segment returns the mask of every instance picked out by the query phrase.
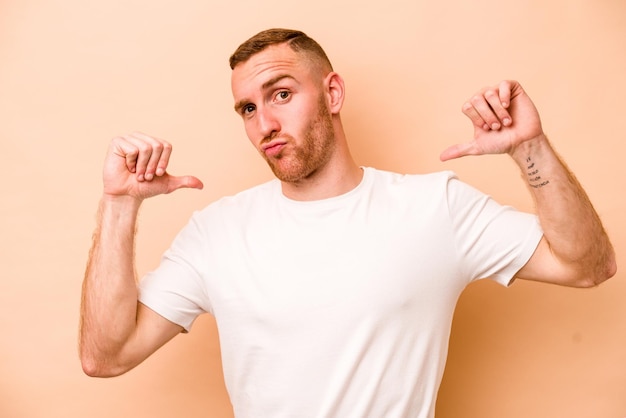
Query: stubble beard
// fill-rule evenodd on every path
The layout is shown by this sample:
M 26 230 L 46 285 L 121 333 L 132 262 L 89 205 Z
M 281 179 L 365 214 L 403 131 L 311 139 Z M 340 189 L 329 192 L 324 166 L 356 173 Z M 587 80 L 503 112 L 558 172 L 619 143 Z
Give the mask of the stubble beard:
M 302 146 L 295 146 L 294 138 L 288 134 L 281 135 L 288 139 L 288 143 L 292 145 L 286 154 L 281 153 L 273 158 L 264 156 L 274 175 L 281 181 L 291 183 L 297 183 L 310 177 L 327 163 L 330 159 L 336 145 L 334 138 L 334 128 L 332 122 L 332 118 L 324 100 L 320 98 L 318 102 L 318 112 L 307 128 Z

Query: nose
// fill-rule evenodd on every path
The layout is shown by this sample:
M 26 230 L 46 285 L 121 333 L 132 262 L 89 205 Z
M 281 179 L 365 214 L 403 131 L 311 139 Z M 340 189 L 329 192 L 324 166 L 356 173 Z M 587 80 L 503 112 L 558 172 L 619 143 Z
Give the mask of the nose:
M 259 133 L 263 138 L 271 138 L 277 134 L 280 130 L 280 124 L 278 120 L 271 110 L 267 107 L 262 109 L 257 109 L 257 121 L 258 125 Z

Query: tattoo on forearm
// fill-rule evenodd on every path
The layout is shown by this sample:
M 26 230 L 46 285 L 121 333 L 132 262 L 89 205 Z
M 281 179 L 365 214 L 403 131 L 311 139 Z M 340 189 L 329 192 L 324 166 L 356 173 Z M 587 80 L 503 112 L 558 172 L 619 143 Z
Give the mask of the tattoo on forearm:
M 526 161 L 527 167 L 527 173 L 528 177 L 529 185 L 534 188 L 539 188 L 549 184 L 549 180 L 542 178 L 540 174 L 539 170 L 535 165 L 531 157 L 527 157 Z

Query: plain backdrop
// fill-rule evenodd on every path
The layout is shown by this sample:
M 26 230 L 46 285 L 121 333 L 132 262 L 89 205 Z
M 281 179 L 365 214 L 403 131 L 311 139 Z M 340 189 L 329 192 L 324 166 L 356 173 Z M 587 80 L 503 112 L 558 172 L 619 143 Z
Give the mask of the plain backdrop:
M 358 164 L 411 173 L 449 169 L 501 202 L 532 212 L 532 202 L 517 169 L 506 156 L 484 156 L 443 163 L 437 157 L 448 145 L 470 139 L 471 127 L 459 108 L 478 89 L 506 78 L 520 80 L 540 111 L 546 133 L 587 190 L 617 248 L 619 268 L 624 266 L 626 197 L 624 172 L 626 95 L 626 3 L 622 0 L 552 0 L 355 1 L 321 0 L 310 2 L 274 0 L 233 2 L 154 0 L 0 0 L 0 260 L 0 416 L 9 418 L 230 417 L 232 413 L 223 383 L 216 329 L 211 316 L 200 317 L 190 334 L 179 336 L 134 371 L 114 379 L 92 379 L 82 374 L 76 348 L 81 284 L 101 190 L 101 166 L 109 140 L 119 134 L 141 130 L 174 143 L 170 173 L 197 175 L 205 184 L 204 191 L 186 190 L 147 201 L 141 212 L 137 246 L 137 270 L 140 275 L 155 267 L 174 235 L 194 211 L 219 198 L 272 178 L 269 170 L 246 139 L 242 124 L 232 109 L 228 56 L 241 42 L 262 29 L 277 27 L 300 28 L 320 42 L 347 83 L 347 99 L 342 116 Z M 519 281 L 508 290 L 487 280 L 471 285 L 460 299 L 455 316 L 448 363 L 438 401 L 438 418 L 520 418 L 524 417 L 619 418 L 626 416 L 626 286 L 622 269 L 615 278 L 595 289 L 579 290 Z

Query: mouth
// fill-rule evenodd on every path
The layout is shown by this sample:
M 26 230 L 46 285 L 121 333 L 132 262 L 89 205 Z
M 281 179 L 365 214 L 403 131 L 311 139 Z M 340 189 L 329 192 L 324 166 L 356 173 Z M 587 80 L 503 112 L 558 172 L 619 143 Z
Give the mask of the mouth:
M 270 157 L 274 157 L 278 155 L 283 149 L 286 145 L 286 141 L 272 141 L 262 145 L 261 149 L 266 156 Z

